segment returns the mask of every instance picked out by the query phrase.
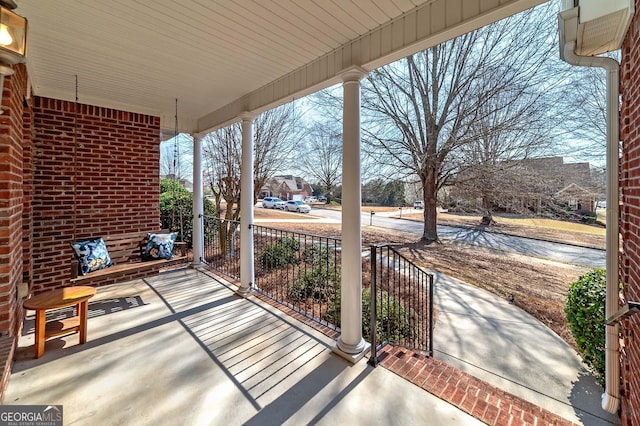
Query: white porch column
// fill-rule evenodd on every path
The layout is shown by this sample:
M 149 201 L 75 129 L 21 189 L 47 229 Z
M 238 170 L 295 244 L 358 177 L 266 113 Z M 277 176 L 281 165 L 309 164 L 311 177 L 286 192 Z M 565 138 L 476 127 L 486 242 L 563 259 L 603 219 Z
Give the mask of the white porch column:
M 336 343 L 335 351 L 345 358 L 355 363 L 363 357 L 369 346 L 362 337 L 362 268 L 361 247 L 362 243 L 361 230 L 361 175 L 360 152 L 360 80 L 366 76 L 366 71 L 359 68 L 353 67 L 343 74 L 343 95 L 344 99 L 343 118 L 342 217 L 341 301 L 341 335 Z
M 204 257 L 204 239 L 203 226 L 204 222 L 203 218 L 204 212 L 202 169 L 202 137 L 198 134 L 192 134 L 193 140 L 193 198 L 192 202 L 193 220 L 192 224 L 193 252 L 193 259 L 192 266 L 197 267 L 202 266 L 202 260 Z
M 253 132 L 253 122 L 254 116 L 246 112 L 242 117 L 242 143 L 240 204 L 241 208 L 240 223 L 240 286 L 236 293 L 243 297 L 250 295 L 251 291 L 251 287 L 254 281 L 254 257 L 253 234 L 253 217 L 254 213 L 253 208 L 254 177 Z

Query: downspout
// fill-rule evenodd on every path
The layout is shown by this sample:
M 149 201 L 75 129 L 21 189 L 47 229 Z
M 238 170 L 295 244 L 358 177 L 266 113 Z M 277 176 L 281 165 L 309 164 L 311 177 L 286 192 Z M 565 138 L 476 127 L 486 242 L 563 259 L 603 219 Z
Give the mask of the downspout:
M 619 278 L 618 271 L 619 233 L 619 63 L 610 57 L 586 56 L 579 56 L 575 54 L 576 40 L 564 33 L 565 42 L 562 48 L 562 57 L 567 63 L 578 66 L 605 68 L 607 74 L 607 139 L 606 162 L 607 171 L 606 194 L 607 205 L 606 214 L 606 311 L 605 318 L 609 318 L 619 310 Z M 606 327 L 605 354 L 605 392 L 602 396 L 602 408 L 611 413 L 617 413 L 620 403 L 620 372 L 619 331 L 617 323 Z M 567 27 L 565 20 L 574 19 L 573 10 L 560 13 L 560 24 L 561 31 Z

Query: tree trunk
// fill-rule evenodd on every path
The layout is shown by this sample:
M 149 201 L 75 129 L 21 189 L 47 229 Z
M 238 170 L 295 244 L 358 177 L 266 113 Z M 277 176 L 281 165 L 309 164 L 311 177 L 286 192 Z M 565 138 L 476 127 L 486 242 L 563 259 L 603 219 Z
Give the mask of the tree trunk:
M 482 205 L 484 213 L 481 222 L 481 224 L 486 226 L 490 225 L 493 221 L 492 214 L 492 203 L 489 197 L 487 196 L 483 196 L 482 199 Z
M 422 180 L 424 202 L 424 223 L 423 234 L 421 239 L 425 241 L 432 242 L 438 241 L 437 224 L 437 187 L 435 178 L 435 174 L 433 171 L 429 171 L 421 180 Z

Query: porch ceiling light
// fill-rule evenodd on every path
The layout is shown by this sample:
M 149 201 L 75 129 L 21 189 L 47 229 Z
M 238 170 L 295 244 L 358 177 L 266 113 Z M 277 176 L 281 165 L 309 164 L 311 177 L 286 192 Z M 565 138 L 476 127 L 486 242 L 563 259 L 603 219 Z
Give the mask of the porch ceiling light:
M 27 29 L 27 19 L 12 11 L 17 6 L 13 0 L 0 0 L 0 75 L 5 76 L 13 74 L 13 71 L 10 65 L 20 63 L 25 61 L 26 51 Z

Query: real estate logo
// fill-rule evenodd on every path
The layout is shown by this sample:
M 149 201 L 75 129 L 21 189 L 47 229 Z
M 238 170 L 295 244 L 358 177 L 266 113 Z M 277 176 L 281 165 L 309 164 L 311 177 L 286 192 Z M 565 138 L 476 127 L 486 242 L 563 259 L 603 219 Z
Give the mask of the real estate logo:
M 63 426 L 63 405 L 4 405 L 0 407 L 0 426 Z

